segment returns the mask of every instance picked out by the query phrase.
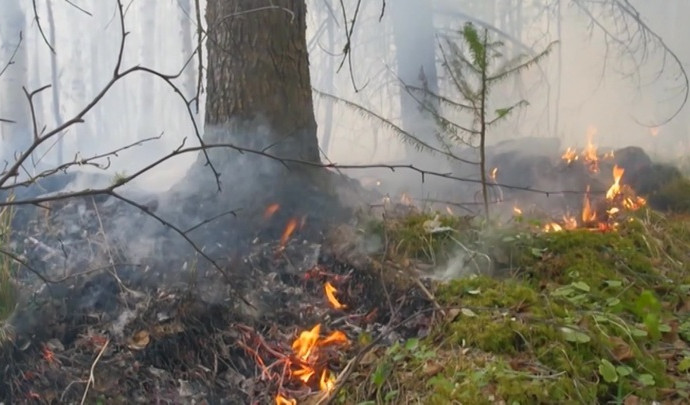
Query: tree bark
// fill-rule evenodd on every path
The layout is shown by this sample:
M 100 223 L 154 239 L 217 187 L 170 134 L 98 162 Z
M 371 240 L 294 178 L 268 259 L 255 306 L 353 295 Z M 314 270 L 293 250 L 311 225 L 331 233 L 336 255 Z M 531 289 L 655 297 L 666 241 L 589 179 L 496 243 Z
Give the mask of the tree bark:
M 263 140 L 263 147 L 271 146 L 267 152 L 284 157 L 319 162 L 319 156 L 316 126 L 313 109 L 306 39 L 306 5 L 304 0 L 209 0 L 206 9 L 208 32 L 207 47 L 208 51 L 207 94 L 205 122 L 207 129 L 205 142 L 222 141 L 223 132 L 208 132 L 209 127 L 223 127 L 231 121 L 242 122 L 245 130 L 254 125 L 268 125 L 268 139 Z M 242 134 L 244 138 L 256 135 Z

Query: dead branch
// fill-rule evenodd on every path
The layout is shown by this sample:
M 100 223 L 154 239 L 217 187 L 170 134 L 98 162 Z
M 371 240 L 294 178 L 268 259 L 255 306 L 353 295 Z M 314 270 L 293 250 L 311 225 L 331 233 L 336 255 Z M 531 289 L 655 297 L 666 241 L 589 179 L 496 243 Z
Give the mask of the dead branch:
M 95 378 L 94 374 L 95 368 L 98 362 L 105 351 L 111 340 L 106 340 L 98 354 L 95 359 L 91 367 L 85 390 L 81 401 L 81 405 L 83 405 L 85 402 L 90 386 L 95 383 Z
M 184 102 L 189 115 L 192 119 L 195 135 L 200 145 L 204 145 L 200 130 L 196 122 L 193 118 L 194 114 L 188 101 L 181 90 L 172 81 L 180 76 L 183 70 L 171 75 L 162 73 L 146 67 L 137 66 L 121 71 L 124 49 L 128 33 L 125 29 L 124 10 L 121 0 L 117 0 L 117 6 L 121 31 L 121 37 L 116 64 L 111 79 L 90 102 L 71 118 L 49 131 L 39 133 L 34 114 L 33 96 L 46 89 L 48 85 L 28 93 L 25 88 L 34 119 L 34 140 L 26 150 L 20 153 L 13 164 L 5 171 L 0 174 L 0 187 L 4 186 L 10 178 L 18 176 L 19 169 L 34 152 L 40 146 L 53 137 L 58 136 L 73 125 L 84 122 L 84 118 L 103 98 L 115 84 L 132 74 L 139 72 L 150 74 L 164 81 Z M 213 173 L 218 188 L 220 191 L 220 175 L 204 150 L 207 165 Z
M 34 20 L 36 21 L 37 27 L 45 44 L 47 45 L 51 52 L 51 53 L 55 54 L 55 52 L 54 48 L 50 43 L 47 38 L 42 27 L 38 13 L 36 2 L 36 0 L 32 0 L 32 4 L 34 16 Z
M 2 76 L 9 67 L 10 65 L 15 64 L 14 59 L 23 41 L 23 35 L 21 31 L 19 33 L 19 40 L 17 44 L 13 50 L 11 55 L 10 56 L 10 57 L 6 63 L 0 71 L 0 76 Z

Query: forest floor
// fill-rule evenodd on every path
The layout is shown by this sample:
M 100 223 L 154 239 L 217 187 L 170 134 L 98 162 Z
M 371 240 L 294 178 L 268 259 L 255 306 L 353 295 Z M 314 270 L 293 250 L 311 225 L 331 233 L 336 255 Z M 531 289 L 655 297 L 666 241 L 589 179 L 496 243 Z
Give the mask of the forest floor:
M 357 404 L 410 403 L 439 404 L 459 403 L 468 404 L 606 403 L 632 404 L 645 403 L 689 403 L 690 391 L 690 215 L 663 215 L 646 209 L 630 216 L 616 228 L 604 231 L 585 229 L 545 233 L 541 223 L 519 217 L 511 224 L 486 230 L 473 220 L 417 213 L 377 224 L 374 229 L 388 241 L 385 261 L 406 269 L 420 268 L 416 263 L 456 263 L 455 269 L 464 268 L 463 275 L 446 266 L 456 279 L 435 282 L 431 289 L 441 316 L 427 334 L 370 351 L 339 393 L 340 403 Z M 441 232 L 429 233 L 430 220 Z
M 34 293 L 14 319 L 32 320 L 23 329 L 0 328 L 14 337 L 0 336 L 0 403 L 164 403 L 339 404 L 366 405 L 396 403 L 451 404 L 620 403 L 690 403 L 690 214 L 662 214 L 647 207 L 618 216 L 616 226 L 555 231 L 536 215 L 516 214 L 509 222 L 487 224 L 482 218 L 457 216 L 397 205 L 386 208 L 385 215 L 361 214 L 359 224 L 337 226 L 320 241 L 258 241 L 248 255 L 223 262 L 232 282 L 232 292 L 214 268 L 191 267 L 166 284 L 155 266 L 143 272 L 122 267 L 110 273 L 89 273 Z M 254 307 L 244 307 L 236 292 L 250 300 Z M 148 274 L 153 283 L 143 283 L 141 274 Z

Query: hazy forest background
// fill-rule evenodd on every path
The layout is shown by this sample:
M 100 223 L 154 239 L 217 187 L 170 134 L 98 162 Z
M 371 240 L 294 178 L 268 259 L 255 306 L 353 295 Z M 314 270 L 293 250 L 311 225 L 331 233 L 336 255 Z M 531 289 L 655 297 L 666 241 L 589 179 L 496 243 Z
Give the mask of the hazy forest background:
M 420 115 L 416 105 L 402 88 L 401 83 L 419 84 L 420 67 L 437 76 L 439 87 L 448 86 L 448 78 L 440 67 L 439 41 L 446 36 L 459 39 L 457 32 L 468 19 L 493 29 L 512 55 L 544 49 L 551 42 L 560 41 L 555 51 L 536 68 L 513 78 L 499 90 L 508 99 L 527 99 L 531 107 L 522 109 L 491 133 L 490 143 L 518 137 L 553 136 L 562 140 L 562 146 L 585 146 L 587 127 L 597 128 L 596 143 L 601 146 L 641 145 L 650 153 L 672 160 L 687 153 L 689 124 L 685 110 L 653 134 L 649 127 L 667 121 L 683 103 L 685 85 L 679 67 L 666 50 L 673 50 L 682 64 L 690 61 L 690 50 L 682 45 L 690 30 L 682 20 L 690 6 L 684 1 L 670 1 L 662 7 L 647 1 L 632 1 L 645 25 L 659 38 L 641 30 L 612 6 L 597 7 L 590 1 L 532 1 L 528 0 L 478 1 L 388 2 L 382 15 L 382 1 L 345 2 L 346 16 L 358 16 L 349 41 L 351 52 L 343 67 L 343 48 L 347 42 L 340 5 L 332 1 L 308 1 L 307 36 L 315 111 L 322 154 L 330 161 L 346 164 L 416 161 L 424 157 L 411 152 L 394 130 L 336 98 L 364 107 L 413 133 L 428 133 L 433 121 Z M 49 127 L 76 111 L 106 83 L 117 56 L 119 27 L 114 23 L 115 7 L 111 2 L 84 2 L 88 15 L 76 8 L 53 2 L 35 3 L 46 39 L 37 28 L 31 2 L 15 2 L 1 15 L 2 58 L 8 59 L 21 31 L 23 39 L 13 68 L 0 77 L 0 89 L 3 99 L 0 116 L 22 117 L 20 125 L 28 125 L 25 96 L 15 83 L 23 83 L 31 90 L 52 82 L 53 89 L 36 100 L 37 112 Z M 110 173 L 131 172 L 175 147 L 193 130 L 183 103 L 165 84 L 146 75 L 135 75 L 118 84 L 94 109 L 91 118 L 62 136 L 59 145 L 45 145 L 35 153 L 45 165 L 112 149 L 137 140 L 163 134 L 162 139 L 122 153 L 110 166 Z M 134 1 L 127 4 L 126 19 L 129 35 L 122 65 L 140 64 L 168 74 L 181 70 L 198 45 L 196 25 L 205 19 L 196 15 L 194 0 L 170 0 L 162 1 Z M 147 189 L 167 189 L 192 163 L 195 157 L 187 153 L 136 180 Z M 190 99 L 198 91 L 198 63 L 193 59 L 176 82 Z M 201 93 L 197 122 L 203 125 L 205 93 Z M 0 128 L 4 133 L 17 128 L 3 124 Z M 367 176 L 360 171 L 351 171 L 350 176 Z M 5 159 L 10 149 L 3 144 L 2 153 Z

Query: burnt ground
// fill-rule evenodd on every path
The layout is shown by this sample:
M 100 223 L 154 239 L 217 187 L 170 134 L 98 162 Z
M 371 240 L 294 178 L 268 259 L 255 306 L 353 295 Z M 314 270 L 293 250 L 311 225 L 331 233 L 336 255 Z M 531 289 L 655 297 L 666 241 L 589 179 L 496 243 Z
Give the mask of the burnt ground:
M 12 339 L 3 341 L 0 353 L 0 403 L 167 403 L 250 404 L 274 403 L 277 392 L 292 398 L 312 397 L 318 389 L 317 377 L 304 384 L 290 377 L 286 369 L 271 365 L 292 355 L 291 343 L 299 333 L 321 323 L 322 336 L 337 330 L 345 332 L 351 343 L 328 349 L 328 368 L 336 375 L 362 348 L 361 335 L 390 342 L 427 333 L 432 315 L 431 304 L 417 284 L 372 262 L 359 249 L 354 231 L 321 234 L 298 230 L 286 245 L 279 243 L 280 232 L 269 238 L 271 226 L 257 226 L 257 233 L 247 248 L 213 256 L 214 265 L 200 256 L 176 251 L 180 244 L 169 231 L 148 231 L 153 221 L 140 211 L 116 201 L 85 198 L 58 204 L 42 215 L 24 213 L 28 226 L 17 234 L 15 245 L 26 264 L 19 281 L 24 294 L 6 329 Z M 326 280 L 337 288 L 337 297 L 346 307 L 340 310 L 330 307 L 323 291 Z M 139 228 L 139 238 L 131 239 L 133 225 Z M 214 251 L 223 251 L 219 240 Z M 391 332 L 386 325 L 398 325 Z M 128 219 L 124 225 L 116 219 Z M 283 229 L 283 222 L 273 228 Z

